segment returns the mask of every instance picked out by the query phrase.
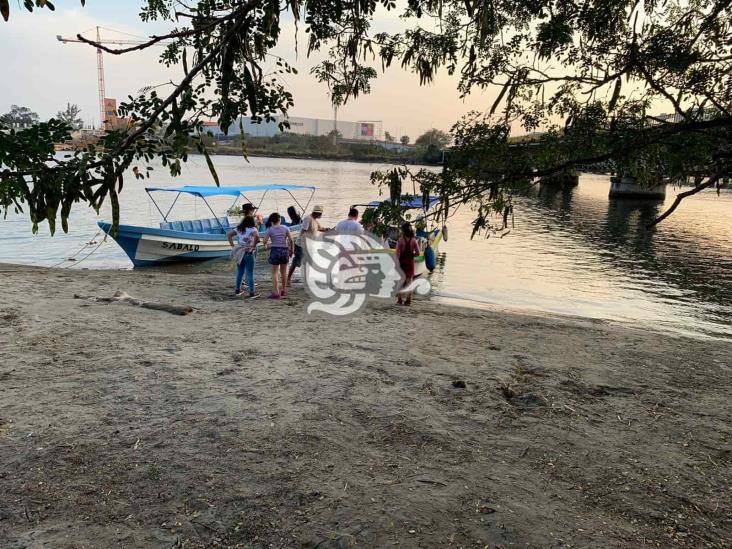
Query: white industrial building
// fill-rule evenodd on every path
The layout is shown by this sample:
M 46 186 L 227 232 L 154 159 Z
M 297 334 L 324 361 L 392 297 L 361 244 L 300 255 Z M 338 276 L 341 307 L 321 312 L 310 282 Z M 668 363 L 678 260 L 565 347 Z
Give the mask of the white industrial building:
M 327 119 L 318 119 L 292 116 L 288 118 L 290 127 L 289 132 L 301 135 L 322 136 L 328 135 L 335 129 L 346 139 L 377 141 L 382 139 L 382 125 L 381 121 L 350 121 Z
M 335 127 L 343 138 L 348 139 L 370 141 L 381 141 L 383 138 L 382 121 L 350 121 L 289 116 L 287 120 L 290 127 L 284 131 L 300 135 L 321 136 L 328 136 Z M 252 123 L 249 118 L 242 117 L 241 124 L 245 134 L 257 137 L 271 137 L 281 133 L 278 125 L 280 118 L 275 122 Z M 214 124 L 206 124 L 206 131 L 210 132 L 216 137 L 223 137 L 223 131 Z M 228 136 L 236 136 L 240 134 L 240 121 L 238 119 L 229 129 Z

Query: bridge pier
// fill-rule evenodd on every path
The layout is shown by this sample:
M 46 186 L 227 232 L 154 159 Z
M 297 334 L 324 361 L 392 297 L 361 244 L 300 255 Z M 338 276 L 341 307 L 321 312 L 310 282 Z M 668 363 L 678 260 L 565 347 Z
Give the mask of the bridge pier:
M 611 182 L 609 194 L 609 198 L 638 198 L 654 200 L 661 200 L 665 199 L 666 193 L 666 184 L 662 184 L 651 186 L 641 186 L 633 176 L 612 176 L 610 179 Z

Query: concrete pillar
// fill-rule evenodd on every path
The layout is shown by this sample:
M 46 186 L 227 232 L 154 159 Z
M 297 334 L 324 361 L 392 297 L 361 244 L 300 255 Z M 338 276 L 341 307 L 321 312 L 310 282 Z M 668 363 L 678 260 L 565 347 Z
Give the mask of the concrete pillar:
M 653 186 L 640 186 L 634 176 L 614 176 L 610 178 L 611 184 L 609 194 L 609 198 L 621 198 L 625 197 L 632 198 L 645 198 L 655 200 L 661 200 L 665 199 L 666 191 L 666 185 L 662 184 Z

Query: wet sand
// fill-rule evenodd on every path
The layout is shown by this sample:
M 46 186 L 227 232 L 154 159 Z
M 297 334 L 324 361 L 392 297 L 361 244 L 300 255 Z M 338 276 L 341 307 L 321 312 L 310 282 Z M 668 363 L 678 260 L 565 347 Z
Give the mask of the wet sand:
M 235 299 L 231 295 L 232 277 L 220 274 L 166 274 L 148 271 L 71 271 L 0 265 L 0 546 L 5 547 L 325 547 L 644 546 L 728 547 L 732 542 L 732 408 L 729 404 L 732 342 L 677 337 L 602 322 L 459 308 L 418 299 L 411 309 L 376 303 L 348 321 L 305 317 L 305 292 L 297 287 L 285 301 Z M 119 289 L 139 298 L 194 307 L 190 316 L 76 299 L 73 294 L 110 296 Z

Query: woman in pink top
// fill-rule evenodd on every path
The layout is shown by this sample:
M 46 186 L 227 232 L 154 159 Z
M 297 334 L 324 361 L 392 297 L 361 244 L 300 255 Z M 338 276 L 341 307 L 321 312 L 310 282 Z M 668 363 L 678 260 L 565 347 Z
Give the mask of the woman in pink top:
M 269 221 L 271 225 L 264 236 L 263 245 L 271 244 L 269 260 L 272 269 L 273 287 L 272 299 L 279 299 L 287 294 L 286 280 L 289 258 L 293 255 L 294 245 L 293 239 L 288 227 L 281 224 L 281 217 L 277 212 L 270 214 Z M 282 290 L 280 294 L 280 280 L 281 278 Z

